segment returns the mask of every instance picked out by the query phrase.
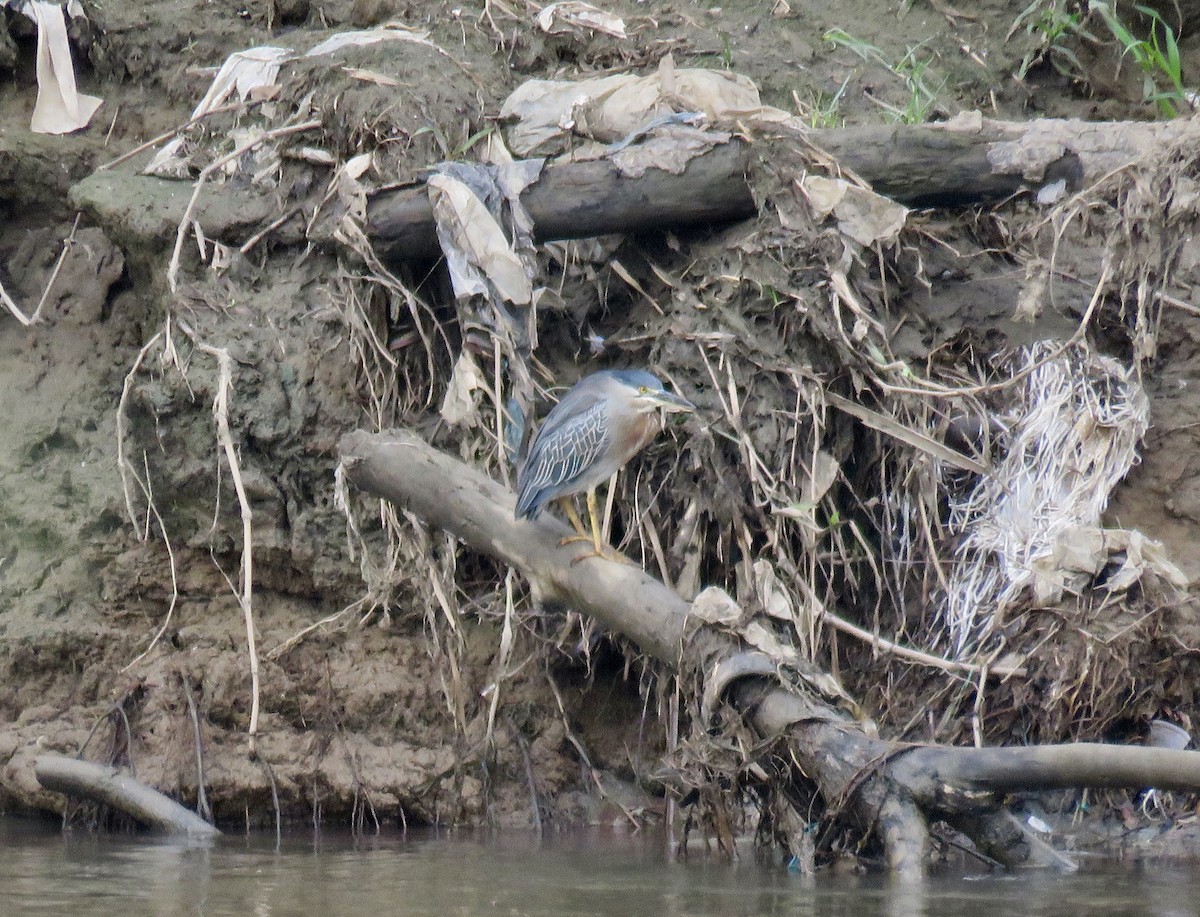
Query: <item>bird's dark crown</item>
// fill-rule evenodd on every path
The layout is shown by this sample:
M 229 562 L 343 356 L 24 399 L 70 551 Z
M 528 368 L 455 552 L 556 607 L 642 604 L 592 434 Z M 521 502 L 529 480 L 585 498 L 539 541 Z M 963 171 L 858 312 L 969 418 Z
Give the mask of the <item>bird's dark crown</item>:
M 626 370 L 610 370 L 604 371 L 623 384 L 635 389 L 643 387 L 656 391 L 664 391 L 664 385 L 656 376 L 644 370 L 628 369 Z

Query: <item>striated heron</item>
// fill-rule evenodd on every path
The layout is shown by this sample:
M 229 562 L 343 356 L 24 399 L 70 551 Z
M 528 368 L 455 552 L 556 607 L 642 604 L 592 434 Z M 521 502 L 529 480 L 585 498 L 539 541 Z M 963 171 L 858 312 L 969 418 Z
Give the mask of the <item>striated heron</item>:
M 572 387 L 546 416 L 518 473 L 516 519 L 536 519 L 549 500 L 559 500 L 578 534 L 564 539 L 562 544 L 583 541 L 592 541 L 593 551 L 576 558 L 574 562 L 591 556 L 621 558 L 613 552 L 606 553 L 602 543 L 595 489 L 645 447 L 662 428 L 661 412 L 694 411 L 694 406 L 685 399 L 665 390 L 661 381 L 649 372 L 638 370 L 605 370 L 589 375 Z M 584 491 L 591 524 L 590 535 L 584 527 L 569 497 Z

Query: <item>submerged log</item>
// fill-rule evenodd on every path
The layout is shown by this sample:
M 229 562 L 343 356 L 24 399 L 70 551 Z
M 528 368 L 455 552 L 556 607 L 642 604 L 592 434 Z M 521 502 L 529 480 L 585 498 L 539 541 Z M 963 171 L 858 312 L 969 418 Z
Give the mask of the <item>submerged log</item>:
M 198 815 L 156 790 L 120 772 L 115 768 L 57 755 L 43 755 L 36 759 L 34 767 L 37 781 L 48 790 L 82 798 L 105 805 L 125 813 L 142 825 L 171 834 L 204 837 L 220 835 L 220 831 Z
M 1025 189 L 1038 189 L 1062 179 L 1069 192 L 1171 145 L 1200 142 L 1200 120 L 1108 123 L 1050 119 L 1021 123 L 979 119 L 976 123 L 871 126 L 812 131 L 805 140 L 829 155 L 839 167 L 856 173 L 879 193 L 912 207 L 961 206 L 1002 199 Z M 537 242 L 731 221 L 752 216 L 756 209 L 746 178 L 753 150 L 747 142 L 735 138 L 694 157 L 680 175 L 652 168 L 636 176 L 625 176 L 612 160 L 546 162 L 539 178 L 523 192 L 522 201 L 532 218 Z M 376 192 L 369 198 L 367 231 L 381 257 L 397 260 L 432 257 L 440 254 L 432 214 L 423 183 Z
M 803 691 L 753 671 L 728 683 L 727 696 L 762 738 L 787 740 L 801 774 L 814 781 L 829 805 L 843 804 L 863 829 L 880 834 L 893 869 L 903 874 L 920 875 L 927 857 L 928 823 L 944 819 L 1010 862 L 1020 860 L 1021 852 L 996 850 L 996 815 L 1006 792 L 1057 788 L 1146 787 L 1192 791 L 1200 789 L 1200 755 L 1190 752 L 1088 744 L 1018 748 L 964 748 L 889 742 L 869 736 L 846 714 L 813 693 Z M 567 606 L 591 616 L 635 642 L 643 651 L 670 667 L 685 666 L 708 676 L 720 662 L 747 652 L 731 635 L 691 626 L 688 602 L 637 566 L 598 560 L 570 563 L 586 547 L 559 545 L 569 527 L 546 514 L 536 522 L 514 520 L 514 494 L 478 471 L 434 449 L 411 432 L 393 431 L 380 434 L 353 432 L 343 437 L 338 447 L 348 480 L 362 490 L 402 505 L 430 525 L 452 533 L 470 546 L 522 571 L 543 606 Z

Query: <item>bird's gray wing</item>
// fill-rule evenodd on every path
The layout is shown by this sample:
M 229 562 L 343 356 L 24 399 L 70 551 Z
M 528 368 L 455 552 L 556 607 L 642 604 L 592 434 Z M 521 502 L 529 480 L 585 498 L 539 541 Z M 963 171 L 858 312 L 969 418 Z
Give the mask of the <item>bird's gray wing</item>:
M 543 494 L 568 484 L 598 460 L 602 455 L 608 438 L 607 407 L 603 400 L 597 400 L 579 413 L 565 412 L 571 414 L 561 420 L 549 417 L 539 432 L 529 456 L 521 471 L 521 481 L 518 510 L 531 510 Z

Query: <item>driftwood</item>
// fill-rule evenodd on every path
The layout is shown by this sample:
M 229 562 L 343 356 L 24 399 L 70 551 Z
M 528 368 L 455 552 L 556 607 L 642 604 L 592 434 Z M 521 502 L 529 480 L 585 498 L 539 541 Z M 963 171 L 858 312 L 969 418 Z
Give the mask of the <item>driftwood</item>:
M 34 765 L 37 781 L 48 790 L 82 798 L 105 805 L 125 813 L 141 824 L 170 834 L 209 837 L 219 835 L 220 831 L 195 813 L 150 787 L 122 774 L 115 768 L 57 755 L 44 755 L 37 758 Z
M 892 125 L 813 131 L 805 138 L 843 168 L 863 177 L 877 192 L 912 207 L 959 206 L 1002 199 L 1020 191 L 1064 180 L 1072 192 L 1112 171 L 1137 162 L 1170 145 L 1200 142 L 1200 120 L 1106 123 L 1045 119 L 1022 123 L 985 120 L 937 125 Z M 753 153 L 748 143 L 737 139 L 719 144 L 692 159 L 680 175 L 653 168 L 636 177 L 624 176 L 612 160 L 546 162 L 539 178 L 523 192 L 522 202 L 532 217 L 537 242 L 731 221 L 752 216 L 756 208 L 745 178 Z M 379 255 L 395 260 L 423 258 L 440 255 L 430 204 L 423 183 L 376 192 L 369 198 L 367 231 Z
M 1004 793 L 1059 788 L 1155 787 L 1188 791 L 1200 790 L 1200 755 L 1191 752 L 1090 744 L 981 749 L 895 743 L 866 736 L 850 717 L 814 694 L 787 687 L 747 665 L 743 677 L 728 680 L 726 694 L 761 737 L 787 740 L 799 767 L 832 806 L 842 804 L 864 829 L 876 831 L 883 840 L 891 867 L 903 874 L 920 875 L 928 855 L 928 824 L 939 819 L 952 823 L 992 855 L 1012 863 L 1031 854 L 999 805 Z M 348 480 L 363 490 L 403 506 L 430 525 L 450 532 L 472 547 L 522 571 L 543 606 L 567 606 L 596 618 L 669 667 L 686 666 L 706 674 L 749 653 L 731 636 L 688 624 L 689 603 L 638 567 L 594 559 L 571 565 L 579 546 L 559 547 L 560 538 L 570 532 L 565 524 L 546 515 L 536 523 L 513 521 L 514 494 L 474 469 L 434 449 L 412 433 L 395 430 L 384 434 L 351 433 L 342 438 L 339 449 Z

